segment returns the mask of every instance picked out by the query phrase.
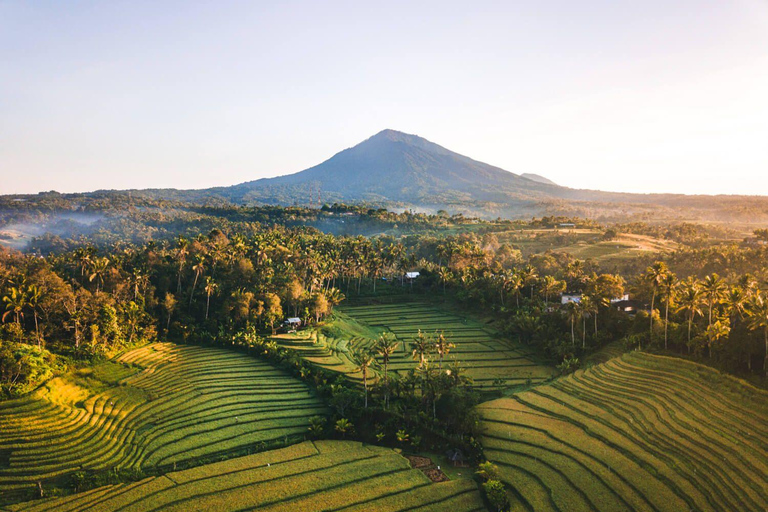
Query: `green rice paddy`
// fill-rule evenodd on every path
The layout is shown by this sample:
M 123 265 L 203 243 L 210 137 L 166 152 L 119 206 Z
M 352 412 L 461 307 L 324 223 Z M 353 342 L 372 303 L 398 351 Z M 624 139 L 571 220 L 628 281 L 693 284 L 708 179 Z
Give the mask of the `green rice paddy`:
M 398 350 L 391 359 L 389 365 L 390 371 L 402 373 L 416 367 L 418 363 L 412 356 L 410 343 L 419 330 L 429 334 L 441 329 L 455 346 L 444 360 L 445 366 L 455 358 L 479 387 L 492 387 L 496 383 L 510 386 L 539 383 L 552 376 L 553 370 L 549 367 L 533 362 L 531 352 L 498 336 L 491 327 L 471 317 L 428 302 L 400 300 L 390 304 L 357 304 L 340 306 L 342 328 L 330 335 L 315 331 L 302 331 L 296 334 L 277 336 L 277 340 L 284 347 L 298 350 L 306 360 L 330 370 L 342 373 L 353 379 L 362 379 L 349 358 L 350 349 L 354 347 L 371 346 L 381 332 L 392 332 L 400 343 Z M 433 353 L 430 358 L 436 362 L 438 357 Z
M 768 500 L 768 393 L 705 367 L 683 360 L 634 352 L 514 396 L 482 404 L 479 408 L 485 430 L 481 440 L 487 457 L 500 467 L 502 479 L 509 489 L 515 510 L 560 511 L 727 511 L 766 511 Z
M 205 511 L 230 512 L 255 509 L 272 512 L 331 511 L 358 512 L 366 511 L 389 512 L 416 511 L 420 512 L 439 511 L 470 512 L 486 510 L 476 484 L 470 479 L 433 483 L 420 471 L 412 468 L 407 460 L 391 450 L 347 441 L 314 441 L 173 473 L 128 484 L 109 486 L 65 498 L 16 505 L 9 508 L 14 512 L 119 512 L 173 511 L 184 512 Z
M 12 501 L 16 495 L 26 497 L 39 481 L 45 483 L 79 470 L 123 468 L 172 467 L 179 463 L 241 450 L 262 448 L 272 443 L 305 436 L 311 415 L 325 414 L 325 408 L 303 383 L 265 363 L 242 354 L 222 349 L 157 343 L 122 354 L 114 360 L 67 377 L 54 379 L 31 396 L 0 403 L 0 495 L 3 502 Z

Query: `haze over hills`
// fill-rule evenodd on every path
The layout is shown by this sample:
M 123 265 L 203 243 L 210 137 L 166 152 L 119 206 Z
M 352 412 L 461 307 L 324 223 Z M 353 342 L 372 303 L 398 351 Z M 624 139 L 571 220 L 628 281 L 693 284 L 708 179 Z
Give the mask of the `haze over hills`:
M 756 196 L 690 196 L 678 194 L 634 194 L 567 188 L 531 172 L 518 174 L 464 156 L 418 136 L 387 129 L 358 144 L 340 152 L 318 165 L 297 173 L 247 182 L 233 186 L 194 190 L 159 189 L 131 190 L 130 197 L 198 203 L 223 202 L 248 205 L 294 205 L 317 206 L 336 203 L 360 204 L 395 209 L 409 208 L 429 212 L 440 210 L 488 218 L 528 218 L 532 216 L 557 215 L 588 217 L 610 221 L 642 220 L 647 221 L 693 220 L 721 222 L 730 221 L 753 224 L 768 221 L 768 198 Z M 85 194 L 68 194 L 67 197 L 91 197 L 122 193 L 115 191 L 99 191 Z
M 429 211 L 444 209 L 486 217 L 498 216 L 516 218 L 548 214 L 605 217 L 642 215 L 647 219 L 652 217 L 724 220 L 723 211 L 741 210 L 750 220 L 768 215 L 768 198 L 741 196 L 719 196 L 715 202 L 708 196 L 689 196 L 678 194 L 636 194 L 574 189 L 558 185 L 546 178 L 532 173 L 517 174 L 473 159 L 452 151 L 419 136 L 387 129 L 352 147 L 344 150 L 318 165 L 294 174 L 252 181 L 233 186 L 199 191 L 205 196 L 209 195 L 236 202 L 250 204 L 320 204 L 338 202 L 357 203 L 364 202 L 375 206 L 408 207 Z

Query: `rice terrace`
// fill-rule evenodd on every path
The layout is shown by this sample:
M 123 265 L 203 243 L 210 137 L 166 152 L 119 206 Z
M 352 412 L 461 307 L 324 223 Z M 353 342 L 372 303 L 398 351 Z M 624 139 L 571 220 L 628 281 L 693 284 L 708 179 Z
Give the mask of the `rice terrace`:
M 2 0 L 0 4 L 0 512 L 768 512 L 768 2 L 759 0 L 707 2 L 337 2 L 203 2 L 46 2 Z
M 415 300 L 408 296 L 397 296 L 386 301 L 362 301 L 340 307 L 338 318 L 325 330 L 294 335 L 281 335 L 276 338 L 283 346 L 296 349 L 307 360 L 326 368 L 346 374 L 349 378 L 359 380 L 360 376 L 349 356 L 355 349 L 371 347 L 376 338 L 383 332 L 392 333 L 399 344 L 388 362 L 388 368 L 397 375 L 418 367 L 418 358 L 414 357 L 409 344 L 421 331 L 426 337 L 438 332 L 446 336 L 451 345 L 442 362 L 447 368 L 455 360 L 460 361 L 466 373 L 479 387 L 510 386 L 539 383 L 553 375 L 553 369 L 543 364 L 538 364 L 530 359 L 533 355 L 530 350 L 503 337 L 490 326 L 469 315 L 460 313 L 433 302 Z

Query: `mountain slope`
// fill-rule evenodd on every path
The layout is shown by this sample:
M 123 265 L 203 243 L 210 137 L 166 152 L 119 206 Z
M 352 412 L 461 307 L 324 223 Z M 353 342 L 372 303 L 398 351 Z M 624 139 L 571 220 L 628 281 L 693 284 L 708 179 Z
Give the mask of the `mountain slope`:
M 542 183 L 552 185 L 557 185 L 556 183 L 549 179 L 540 175 L 531 173 L 524 173 L 520 176 L 539 183 Z
M 339 153 L 323 163 L 295 174 L 245 183 L 230 189 L 235 195 L 253 199 L 261 198 L 266 199 L 277 194 L 303 190 L 308 194 L 319 187 L 324 199 L 351 201 L 388 201 L 418 204 L 431 204 L 447 202 L 472 202 L 544 199 L 556 195 L 560 187 L 527 179 L 499 168 L 472 159 L 449 150 L 420 137 L 391 130 L 384 130 L 363 142 Z

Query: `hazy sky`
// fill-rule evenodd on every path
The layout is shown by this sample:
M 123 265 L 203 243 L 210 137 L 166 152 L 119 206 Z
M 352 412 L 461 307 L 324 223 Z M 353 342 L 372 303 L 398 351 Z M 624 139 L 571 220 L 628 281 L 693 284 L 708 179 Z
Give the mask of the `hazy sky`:
M 305 1 L 248 2 L 0 0 L 0 193 L 158 187 L 195 188 L 230 184 L 303 170 L 387 127 L 416 134 L 463 154 L 517 173 L 535 172 L 572 187 L 627 191 L 768 194 L 768 0 L 602 0 L 429 2 Z

